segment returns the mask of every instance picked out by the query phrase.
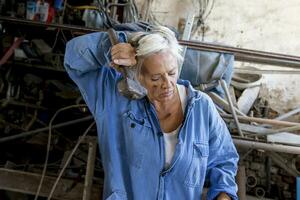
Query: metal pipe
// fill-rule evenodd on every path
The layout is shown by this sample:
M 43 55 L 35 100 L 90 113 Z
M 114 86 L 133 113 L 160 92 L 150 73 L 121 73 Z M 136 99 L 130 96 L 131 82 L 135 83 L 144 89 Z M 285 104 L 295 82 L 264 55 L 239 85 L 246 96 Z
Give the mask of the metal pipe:
M 234 53 L 243 54 L 251 56 L 256 56 L 268 58 L 284 59 L 288 59 L 300 62 L 300 57 L 291 55 L 288 55 L 276 53 L 267 52 L 255 50 L 233 47 L 222 45 L 215 44 L 213 45 L 209 43 L 205 43 L 196 41 L 189 41 L 183 40 L 179 42 L 183 45 L 186 45 L 190 47 L 209 48 L 212 50 L 220 51 L 223 53 Z
M 2 21 L 16 24 L 20 24 L 36 26 L 48 28 L 48 27 L 61 29 L 63 30 L 87 32 L 96 32 L 105 31 L 102 29 L 97 29 L 84 27 L 80 26 L 72 25 L 59 24 L 55 23 L 48 23 L 36 21 L 23 19 L 19 19 L 17 18 L 0 16 L 0 21 Z
M 300 107 L 298 108 L 297 108 L 289 112 L 282 115 L 279 115 L 281 116 L 274 118 L 277 120 L 282 120 L 287 118 L 300 112 Z
M 21 138 L 29 136 L 40 132 L 47 131 L 49 130 L 49 126 L 47 126 L 47 127 L 34 130 L 25 132 L 11 136 L 0 138 L 0 143 L 6 142 Z M 52 126 L 52 129 L 59 128 L 66 126 L 71 125 L 82 122 L 87 121 L 93 119 L 93 116 L 89 116 L 79 119 L 73 120 L 66 122 L 58 124 Z
M 247 186 L 251 188 L 255 187 L 257 184 L 257 178 L 253 175 L 249 175 L 248 177 L 247 175 L 246 184 Z
M 245 166 L 241 165 L 240 165 L 238 169 L 237 176 L 238 193 L 238 196 L 240 200 L 246 200 L 246 181 L 245 176 L 246 178 Z
M 279 133 L 286 132 L 299 131 L 300 129 L 300 125 L 295 125 L 297 126 L 292 126 L 279 129 L 270 129 L 272 130 L 268 129 L 270 130 L 266 129 L 267 130 L 263 133 L 260 133 L 250 134 L 247 136 L 265 136 Z
M 261 149 L 271 151 L 286 153 L 293 154 L 300 154 L 300 149 L 299 147 L 286 145 L 269 143 L 259 142 L 248 140 L 243 139 L 239 139 L 233 138 L 233 140 L 234 144 L 238 147 L 247 148 Z
M 290 74 L 294 75 L 296 74 L 300 74 L 300 70 L 280 70 L 268 69 L 270 70 L 257 69 L 241 68 L 235 67 L 234 70 L 234 72 L 238 73 L 251 74 L 281 74 L 279 75 L 286 74 Z
M 217 52 L 234 54 L 236 61 L 249 62 L 274 65 L 292 67 L 296 68 L 300 68 L 300 57 L 296 56 L 276 53 L 260 51 L 233 47 L 221 45 L 212 44 L 201 42 L 179 40 L 179 43 L 193 49 L 200 50 Z M 18 24 L 22 24 L 29 25 L 45 27 L 59 28 L 59 29 L 75 31 L 88 32 L 94 32 L 105 31 L 102 29 L 96 29 L 78 26 L 70 25 L 65 25 L 50 23 L 46 23 L 29 20 L 20 19 L 9 17 L 5 17 L 1 16 L 0 19 L 2 21 Z
M 233 118 L 235 122 L 239 135 L 243 137 L 244 135 L 239 125 L 239 122 L 236 114 L 235 109 L 231 100 L 230 96 L 229 91 L 228 89 L 225 81 L 221 79 L 220 82 L 221 85 L 225 93 L 226 97 L 228 101 L 229 107 L 232 113 Z
M 274 152 L 270 152 L 270 151 L 267 153 L 272 160 L 279 166 L 291 175 L 295 177 L 299 176 L 300 175 L 298 171 L 296 170 L 295 170 L 286 164 L 286 161 L 278 154 Z
M 223 53 L 227 53 L 234 54 L 235 58 L 236 61 L 249 62 L 264 64 L 276 65 L 283 66 L 291 67 L 300 68 L 300 57 L 291 55 L 287 55 L 283 54 L 267 52 L 247 49 L 238 48 L 234 47 L 224 46 L 219 45 L 193 41 L 179 41 L 180 44 L 188 46 L 190 48 L 197 50 L 211 51 Z
M 92 195 L 92 188 L 94 172 L 95 163 L 97 147 L 97 138 L 95 137 L 87 137 L 89 138 L 85 138 L 88 142 L 89 147 L 88 152 L 88 157 L 87 161 L 86 174 L 84 186 L 83 196 L 83 200 L 90 200 Z
M 242 116 L 237 116 L 239 120 L 250 122 L 254 122 L 268 124 L 280 126 L 299 126 L 300 124 L 300 123 L 291 122 L 275 120 L 271 119 L 258 118 L 254 117 Z M 232 115 L 228 114 L 220 113 L 221 116 L 225 118 L 232 118 Z
M 289 132 L 296 131 L 300 130 L 300 125 L 286 127 L 279 129 L 272 129 L 259 126 L 250 125 L 248 124 L 240 123 L 239 125 L 242 130 L 247 132 L 246 135 L 249 136 L 263 136 L 280 133 L 285 132 Z M 236 126 L 233 122 L 232 124 L 232 120 L 230 120 L 229 128 L 236 128 Z M 293 133 L 297 135 L 299 134 Z
M 254 190 L 255 196 L 259 198 L 259 199 L 264 197 L 265 195 L 265 190 L 261 187 L 256 187 Z
M 213 101 L 219 105 L 225 109 L 223 110 L 227 110 L 226 111 L 231 113 L 232 112 L 229 106 L 228 102 L 227 102 L 217 94 L 213 92 L 209 92 L 208 94 L 213 100 Z M 236 108 L 234 107 L 236 113 L 242 116 L 248 116 L 246 115 Z

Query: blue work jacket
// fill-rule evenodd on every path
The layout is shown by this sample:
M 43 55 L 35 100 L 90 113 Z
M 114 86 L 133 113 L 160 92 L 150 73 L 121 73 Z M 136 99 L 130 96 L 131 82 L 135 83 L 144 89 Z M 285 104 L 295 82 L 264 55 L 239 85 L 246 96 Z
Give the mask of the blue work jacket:
M 108 67 L 110 56 L 109 50 L 111 45 L 106 32 L 89 34 L 75 38 L 67 43 L 65 57 L 65 67 L 71 78 L 77 85 L 97 124 L 99 146 L 103 167 L 105 173 L 103 199 L 112 200 L 122 200 L 126 199 L 133 200 L 200 200 L 205 179 L 206 177 L 210 182 L 210 187 L 206 199 L 213 199 L 221 192 L 225 192 L 230 195 L 232 199 L 236 199 L 237 186 L 235 182 L 235 177 L 237 169 L 238 155 L 226 125 L 218 113 L 211 99 L 204 93 L 194 90 L 188 81 L 179 80 L 178 83 L 188 87 L 188 103 L 184 115 L 184 121 L 179 131 L 178 142 L 171 165 L 168 169 L 164 169 L 165 159 L 164 139 L 154 106 L 145 98 L 138 100 L 130 100 L 120 94 L 117 88 L 117 83 L 121 78 L 121 74 L 111 67 Z M 126 35 L 122 32 L 118 32 L 121 41 L 126 41 Z

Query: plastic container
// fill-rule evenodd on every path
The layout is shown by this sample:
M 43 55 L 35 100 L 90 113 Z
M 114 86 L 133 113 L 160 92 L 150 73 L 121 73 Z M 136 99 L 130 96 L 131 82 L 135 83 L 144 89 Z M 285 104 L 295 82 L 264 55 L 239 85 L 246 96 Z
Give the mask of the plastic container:
M 46 22 L 48 18 L 49 4 L 49 3 L 41 1 L 38 1 L 36 4 L 36 11 L 35 20 L 39 21 Z
M 26 19 L 30 20 L 34 20 L 34 19 L 36 12 L 36 2 L 34 1 L 27 1 L 26 10 Z

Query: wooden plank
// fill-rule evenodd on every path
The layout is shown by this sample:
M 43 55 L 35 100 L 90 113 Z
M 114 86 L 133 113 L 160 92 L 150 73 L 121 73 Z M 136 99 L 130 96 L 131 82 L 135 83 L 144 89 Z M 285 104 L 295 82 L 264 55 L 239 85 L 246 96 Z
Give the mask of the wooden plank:
M 33 173 L 26 172 L 15 170 L 0 168 L 0 190 L 5 190 L 35 195 L 41 178 L 41 175 Z M 82 183 L 77 183 L 73 180 L 65 179 L 61 179 L 53 195 L 53 199 L 64 200 L 81 200 L 83 196 L 83 192 L 84 184 Z M 40 196 L 47 197 L 57 177 L 50 177 L 46 176 L 44 180 L 42 190 L 41 188 Z M 91 199 L 102 199 L 101 194 L 102 194 L 100 185 L 95 186 L 94 184 L 91 195 Z

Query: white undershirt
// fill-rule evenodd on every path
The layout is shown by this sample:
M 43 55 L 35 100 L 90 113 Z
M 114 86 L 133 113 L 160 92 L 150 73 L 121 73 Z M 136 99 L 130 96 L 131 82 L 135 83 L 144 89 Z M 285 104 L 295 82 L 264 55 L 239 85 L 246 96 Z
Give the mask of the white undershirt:
M 165 151 L 165 168 L 168 168 L 170 165 L 173 158 L 175 152 L 175 148 L 178 141 L 178 133 L 181 126 L 181 123 L 178 128 L 175 130 L 171 132 L 167 133 L 163 133 L 164 137 Z M 181 105 L 183 112 L 184 113 L 187 102 L 187 98 L 186 87 L 183 85 L 181 85 L 177 84 L 177 89 L 180 97 L 181 103 Z

